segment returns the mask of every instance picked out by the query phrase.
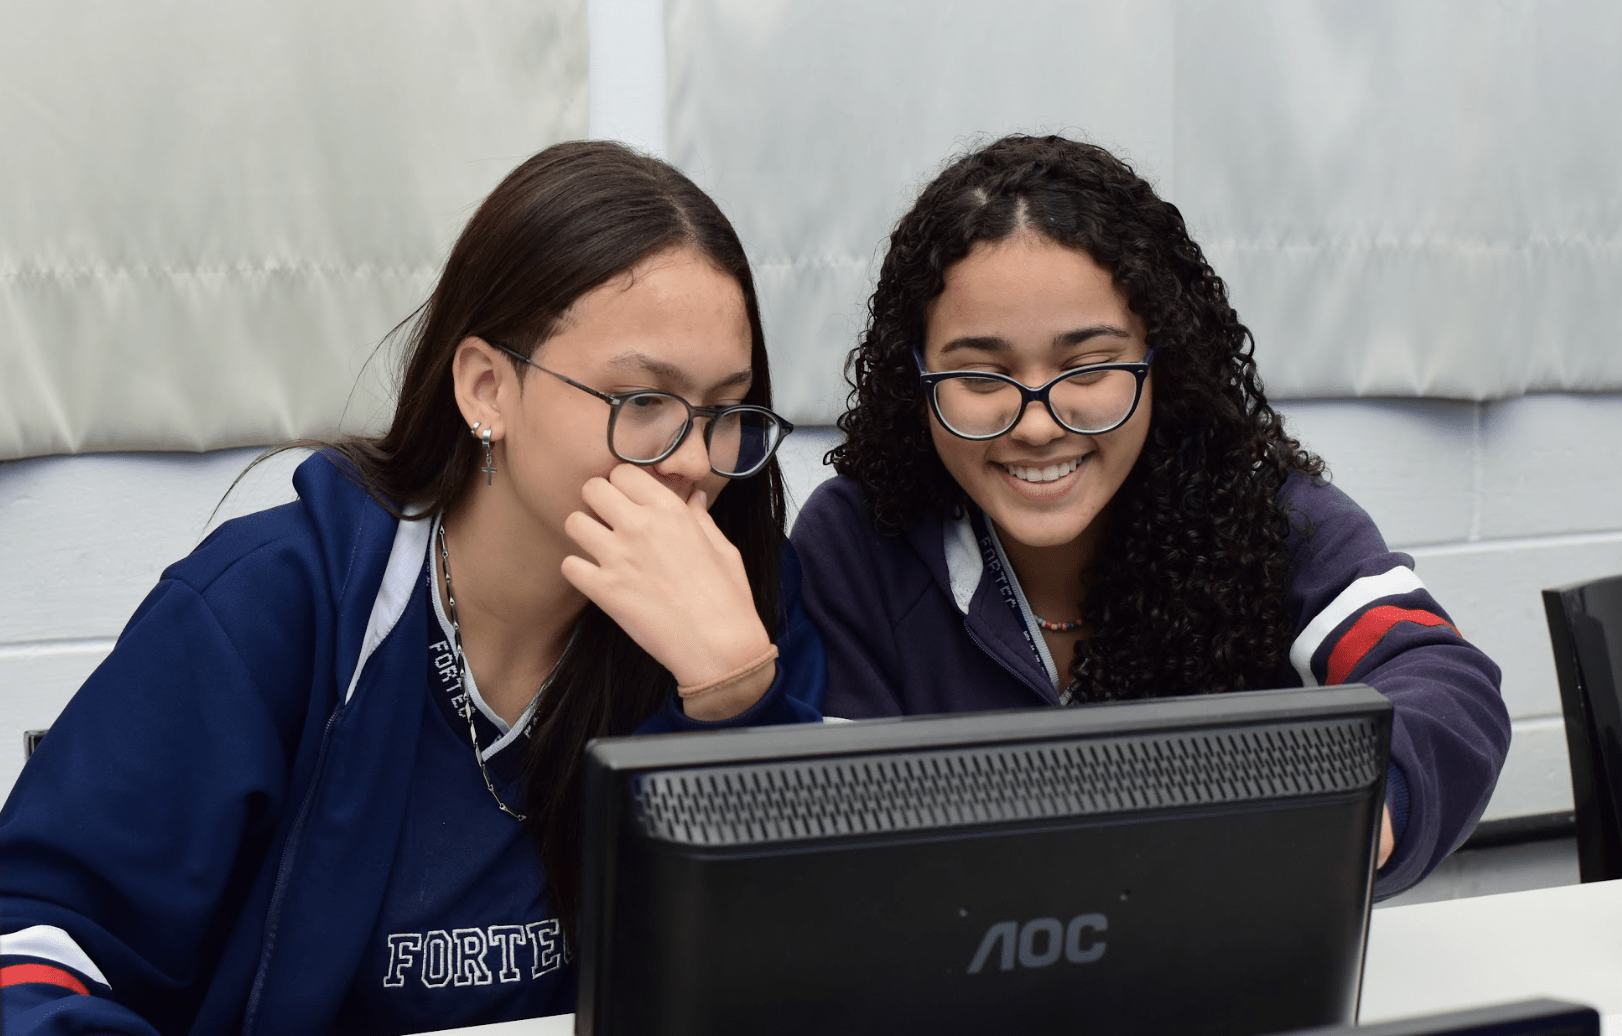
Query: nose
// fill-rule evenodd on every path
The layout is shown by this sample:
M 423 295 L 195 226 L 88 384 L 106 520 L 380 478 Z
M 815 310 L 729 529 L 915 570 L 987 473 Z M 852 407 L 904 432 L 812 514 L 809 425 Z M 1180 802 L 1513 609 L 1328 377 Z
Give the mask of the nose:
M 1067 434 L 1066 430 L 1055 421 L 1045 405 L 1037 400 L 1031 400 L 1027 404 L 1019 419 L 1008 434 L 1019 441 L 1035 445 L 1041 445 L 1062 437 Z
M 704 434 L 704 418 L 697 418 L 680 445 L 672 454 L 651 466 L 654 473 L 673 488 L 680 490 L 683 486 L 701 481 L 710 474 L 709 456 Z

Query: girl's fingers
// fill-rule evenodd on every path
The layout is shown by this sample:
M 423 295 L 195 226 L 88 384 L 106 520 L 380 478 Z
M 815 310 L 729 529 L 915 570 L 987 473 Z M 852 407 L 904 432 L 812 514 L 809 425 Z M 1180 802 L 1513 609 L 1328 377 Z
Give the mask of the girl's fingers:
M 610 528 L 618 528 L 624 525 L 637 510 L 638 503 L 628 498 L 620 488 L 604 478 L 595 477 L 586 481 L 581 490 L 582 500 L 597 517 L 600 523 Z
M 589 599 L 596 603 L 601 592 L 602 569 L 583 558 L 573 555 L 565 556 L 560 566 L 561 573 L 566 580 Z
M 614 531 L 583 512 L 575 511 L 565 518 L 564 532 L 599 565 L 614 555 L 614 548 L 617 541 Z
M 674 495 L 671 490 L 644 468 L 628 463 L 620 463 L 608 474 L 608 481 L 633 503 L 645 506 L 651 506 L 666 502 Z
M 686 501 L 650 473 L 629 465 L 619 465 L 604 479 L 593 479 L 582 491 L 582 497 L 598 517 L 577 510 L 565 520 L 565 531 L 587 557 L 571 556 L 562 562 L 563 577 L 588 597 L 682 683 L 704 683 L 758 656 L 771 641 L 758 617 L 740 554 L 709 517 L 707 493 L 694 489 Z
M 708 510 L 708 502 L 704 490 L 694 491 L 688 502 L 694 516 L 711 547 L 725 556 L 734 547 L 719 529 Z

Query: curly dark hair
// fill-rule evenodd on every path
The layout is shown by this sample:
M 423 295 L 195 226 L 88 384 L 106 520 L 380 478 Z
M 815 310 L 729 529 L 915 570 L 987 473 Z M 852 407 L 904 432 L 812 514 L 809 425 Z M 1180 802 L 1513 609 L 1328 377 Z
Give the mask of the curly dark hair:
M 1078 680 L 1076 702 L 1272 687 L 1296 631 L 1284 604 L 1291 516 L 1279 493 L 1291 471 L 1321 477 L 1324 463 L 1289 436 L 1267 400 L 1253 358 L 1253 338 L 1228 301 L 1227 289 L 1190 237 L 1181 214 L 1122 161 L 1101 148 L 1062 137 L 1007 136 L 956 159 L 928 186 L 894 230 L 869 307 L 868 327 L 845 367 L 852 389 L 849 408 L 837 423 L 847 438 L 829 454 L 837 471 L 863 485 L 872 522 L 884 533 L 896 534 L 925 518 L 961 518 L 969 500 L 935 453 L 912 347 L 925 341 L 927 305 L 943 292 L 945 272 L 980 242 L 1000 241 L 1024 227 L 1085 253 L 1111 273 L 1155 347 L 1152 421 L 1143 452 L 1106 511 L 1107 523 L 1078 608 L 1090 635 L 1078 641 L 1068 672 Z

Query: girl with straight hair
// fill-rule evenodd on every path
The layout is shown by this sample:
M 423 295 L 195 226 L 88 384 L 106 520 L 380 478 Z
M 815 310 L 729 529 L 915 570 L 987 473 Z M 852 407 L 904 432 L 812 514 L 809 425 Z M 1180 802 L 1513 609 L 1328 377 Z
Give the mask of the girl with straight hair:
M 1377 895 L 1414 884 L 1467 836 L 1484 809 L 1507 751 L 1509 728 L 1495 664 L 1464 640 L 1412 570 L 1412 558 L 1389 551 L 1368 515 L 1323 478 L 1324 464 L 1289 435 L 1264 394 L 1249 334 L 1176 208 L 1106 150 L 1058 137 L 1009 136 L 956 159 L 926 188 L 892 233 L 861 340 L 849 359 L 852 395 L 831 460 L 839 474 L 810 497 L 792 536 L 805 570 L 805 602 L 828 650 L 828 714 L 855 718 L 1363 682 L 1388 695 L 1396 711 Z
M 751 274 L 736 233 L 712 201 L 674 168 L 609 142 L 555 145 L 517 167 L 474 213 L 412 328 L 396 412 L 386 433 L 320 444 L 294 475 L 297 502 L 227 523 L 165 574 L 30 760 L 0 816 L 0 943 L 6 1033 L 409 1033 L 573 1010 L 576 983 L 569 944 L 577 905 L 581 753 L 590 737 L 815 719 L 822 691 L 819 640 L 799 608 L 774 451 L 791 426 L 771 412 L 766 352 Z

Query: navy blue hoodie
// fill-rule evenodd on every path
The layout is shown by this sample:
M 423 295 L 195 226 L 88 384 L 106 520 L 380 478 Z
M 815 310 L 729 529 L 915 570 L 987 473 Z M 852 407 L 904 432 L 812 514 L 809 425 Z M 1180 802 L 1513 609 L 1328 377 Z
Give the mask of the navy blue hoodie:
M 168 571 L 130 620 L 110 655 L 73 698 L 25 768 L 0 815 L 0 1029 L 12 1036 L 77 1033 L 310 1035 L 328 1032 L 368 948 L 399 842 L 428 689 L 428 596 L 421 578 L 431 521 L 397 522 L 322 456 L 304 462 L 293 477 L 299 501 L 228 523 Z M 671 701 L 640 732 L 815 720 L 825 672 L 815 630 L 796 604 L 797 569 L 790 551 L 783 576 L 785 616 L 778 634 L 779 676 L 759 704 L 722 725 L 692 721 Z
M 1365 682 L 1385 694 L 1395 706 L 1389 794 L 1398 843 L 1376 883 L 1376 896 L 1388 896 L 1417 882 L 1469 835 L 1488 802 L 1507 751 L 1511 726 L 1499 691 L 1500 669 L 1464 639 L 1414 573 L 1410 556 L 1389 551 L 1369 516 L 1334 486 L 1294 475 L 1282 493 L 1296 516 L 1286 608 L 1296 621 L 1297 635 L 1275 687 Z M 980 513 L 955 522 L 925 521 L 898 536 L 882 536 L 863 514 L 864 494 L 858 484 L 842 476 L 820 486 L 799 514 L 792 538 L 804 569 L 804 607 L 823 635 L 828 667 L 827 715 L 851 719 L 1060 704 L 1058 681 L 1012 570 Z

